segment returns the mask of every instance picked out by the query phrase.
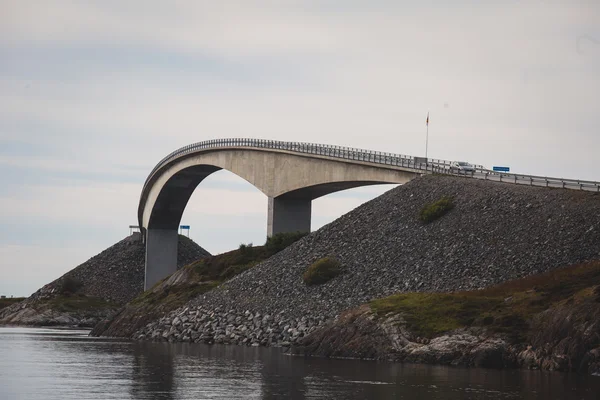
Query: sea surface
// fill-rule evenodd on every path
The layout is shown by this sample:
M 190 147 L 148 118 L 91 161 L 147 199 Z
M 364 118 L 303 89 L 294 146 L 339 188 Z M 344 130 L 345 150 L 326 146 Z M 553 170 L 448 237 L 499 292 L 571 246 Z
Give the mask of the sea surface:
M 600 377 L 535 371 L 474 369 L 353 360 L 308 359 L 283 355 L 281 349 L 216 345 L 152 343 L 139 343 L 121 340 L 87 337 L 87 330 L 0 327 L 0 400 L 25 399 L 29 400 L 74 399 L 287 399 L 447 399 L 451 400 L 486 399 L 600 399 Z

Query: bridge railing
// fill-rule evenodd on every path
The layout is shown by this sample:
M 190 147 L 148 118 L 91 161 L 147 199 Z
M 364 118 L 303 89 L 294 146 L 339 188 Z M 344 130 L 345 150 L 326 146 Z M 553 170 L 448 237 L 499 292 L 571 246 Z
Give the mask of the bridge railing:
M 162 159 L 153 169 L 149 175 L 144 185 L 145 186 L 154 174 L 161 168 L 170 162 L 184 155 L 206 149 L 227 148 L 264 148 L 288 151 L 298 153 L 320 155 L 329 157 L 402 167 L 427 170 L 425 163 L 421 164 L 415 164 L 414 157 L 406 155 L 360 149 L 349 147 L 330 145 L 325 145 L 302 142 L 288 142 L 272 140 L 241 138 L 234 138 L 230 139 L 214 139 L 200 142 L 188 145 L 174 151 Z
M 162 159 L 153 169 L 144 183 L 144 192 L 147 184 L 158 170 L 172 161 L 187 154 L 206 149 L 229 148 L 263 148 L 281 150 L 296 153 L 320 155 L 335 158 L 414 169 L 416 172 L 431 173 L 438 173 L 450 175 L 470 177 L 478 179 L 489 180 L 534 186 L 557 187 L 600 192 L 600 182 L 504 173 L 489 170 L 480 165 L 475 165 L 475 171 L 471 172 L 459 171 L 451 166 L 452 160 L 431 159 L 417 158 L 406 155 L 374 151 L 342 146 L 326 145 L 302 142 L 288 142 L 272 140 L 243 138 L 233 138 L 229 139 L 213 139 L 188 145 L 174 151 Z
M 576 189 L 590 191 L 600 192 L 600 182 L 595 181 L 560 178 L 541 176 L 506 173 L 480 168 L 474 175 L 475 178 L 518 184 L 533 186 L 560 188 Z

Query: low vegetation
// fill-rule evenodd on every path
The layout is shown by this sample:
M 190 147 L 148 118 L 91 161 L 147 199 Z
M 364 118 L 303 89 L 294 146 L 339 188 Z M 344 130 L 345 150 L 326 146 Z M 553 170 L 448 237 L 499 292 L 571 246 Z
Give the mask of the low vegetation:
M 288 233 L 279 233 L 267 238 L 265 245 L 266 250 L 268 254 L 273 255 L 282 250 L 302 238 L 308 234 L 308 232 L 290 232 Z
M 144 292 L 133 300 L 132 300 L 131 304 L 145 305 L 162 305 L 168 308 L 177 308 L 193 298 L 210 290 L 219 284 L 213 281 L 203 282 L 199 282 L 188 282 L 181 284 L 167 286 L 163 286 L 160 290 L 150 290 Z
M 303 275 L 303 281 L 308 285 L 322 284 L 327 282 L 337 276 L 341 273 L 340 264 L 335 258 L 329 257 L 324 257 L 310 265 Z
M 201 259 L 187 266 L 193 269 L 200 279 L 200 281 L 210 281 L 223 282 L 265 260 L 292 244 L 306 235 L 308 233 L 302 232 L 296 232 L 294 233 L 280 233 L 268 238 L 263 246 L 254 246 L 251 244 L 241 244 L 237 250 L 232 251 L 215 256 Z
M 591 262 L 511 281 L 482 290 L 451 293 L 404 293 L 372 301 L 370 305 L 377 316 L 384 316 L 390 313 L 402 313 L 411 331 L 422 337 L 432 337 L 451 330 L 463 327 L 480 326 L 486 327 L 490 332 L 505 334 L 510 339 L 516 342 L 524 339 L 530 332 L 533 317 L 545 310 L 567 304 L 580 303 L 588 301 L 594 304 L 600 301 L 600 262 Z
M 436 202 L 427 204 L 422 208 L 419 215 L 419 219 L 424 223 L 429 223 L 434 221 L 438 219 L 444 215 L 454 207 L 453 198 L 448 196 L 444 196 Z
M 0 309 L 10 306 L 19 302 L 25 299 L 25 297 L 13 297 L 9 298 L 1 298 L 0 301 Z
M 80 311 L 84 312 L 103 309 L 115 309 L 120 306 L 116 303 L 111 302 L 100 298 L 78 294 L 76 295 L 70 294 L 68 295 L 60 295 L 53 298 L 46 302 L 44 306 L 46 306 L 54 310 L 62 312 L 76 312 Z

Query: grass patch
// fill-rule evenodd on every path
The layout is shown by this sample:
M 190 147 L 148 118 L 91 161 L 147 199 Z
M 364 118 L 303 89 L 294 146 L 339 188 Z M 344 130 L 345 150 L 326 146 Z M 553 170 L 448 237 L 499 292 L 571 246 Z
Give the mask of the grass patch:
M 409 329 L 417 335 L 424 337 L 430 337 L 465 326 L 470 326 L 481 314 L 481 310 L 488 310 L 493 309 L 503 302 L 502 298 L 469 296 L 461 293 L 453 294 L 431 293 L 406 293 L 372 301 L 371 306 L 377 315 L 385 315 L 389 313 L 403 313 Z
M 296 232 L 294 233 L 280 233 L 268 238 L 263 246 L 254 246 L 251 244 L 241 244 L 238 249 L 225 253 L 216 256 L 204 258 L 189 265 L 188 267 L 193 269 L 197 276 L 198 281 L 204 282 L 213 281 L 226 281 L 276 254 L 303 237 L 308 233 Z
M 331 257 L 325 257 L 318 260 L 308 267 L 308 268 L 303 275 L 303 281 L 308 285 L 324 284 L 341 273 L 340 264 L 337 260 Z
M 404 293 L 372 301 L 370 305 L 375 314 L 381 317 L 391 313 L 402 313 L 411 331 L 421 337 L 432 337 L 460 327 L 485 326 L 492 332 L 505 334 L 514 341 L 522 340 L 528 333 L 529 323 L 533 316 L 549 308 L 568 302 L 578 302 L 600 298 L 600 262 L 591 262 L 510 281 L 482 290 L 448 293 Z
M 119 307 L 118 304 L 95 297 L 80 295 L 60 295 L 45 303 L 51 308 L 58 311 L 67 312 L 88 311 L 102 309 L 114 309 Z
M 200 283 L 190 283 L 186 284 L 169 286 L 165 287 L 161 290 L 155 291 L 146 291 L 139 296 L 132 300 L 130 304 L 135 305 L 161 306 L 170 309 L 175 309 L 197 296 L 206 292 L 212 289 L 218 285 L 218 282 L 204 282 Z
M 193 263 L 185 267 L 192 269 L 196 275 L 197 281 L 224 281 L 244 271 L 271 256 L 264 246 L 253 246 L 243 245 L 237 250 L 232 251 L 215 256 L 204 258 Z
M 438 219 L 444 215 L 454 207 L 453 198 L 449 196 L 445 196 L 435 202 L 427 204 L 422 208 L 419 214 L 419 219 L 424 223 L 429 223 L 434 221 Z
M 14 298 L 6 298 L 0 299 L 0 309 L 10 306 L 24 300 L 26 298 L 24 297 L 20 297 Z

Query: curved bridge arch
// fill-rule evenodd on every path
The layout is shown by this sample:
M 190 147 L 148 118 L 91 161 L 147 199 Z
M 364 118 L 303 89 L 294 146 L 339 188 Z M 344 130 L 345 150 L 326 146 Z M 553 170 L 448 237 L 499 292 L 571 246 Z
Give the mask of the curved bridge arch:
M 195 189 L 207 176 L 221 169 L 227 170 L 241 177 L 256 187 L 268 197 L 268 236 L 281 232 L 310 231 L 311 201 L 329 193 L 356 187 L 378 184 L 402 184 L 425 172 L 413 157 L 341 147 L 291 142 L 281 142 L 246 139 L 229 139 L 225 140 L 203 142 L 182 148 L 163 159 L 153 170 L 144 184 L 138 209 L 138 219 L 146 244 L 146 289 L 176 270 L 178 227 L 188 201 Z

